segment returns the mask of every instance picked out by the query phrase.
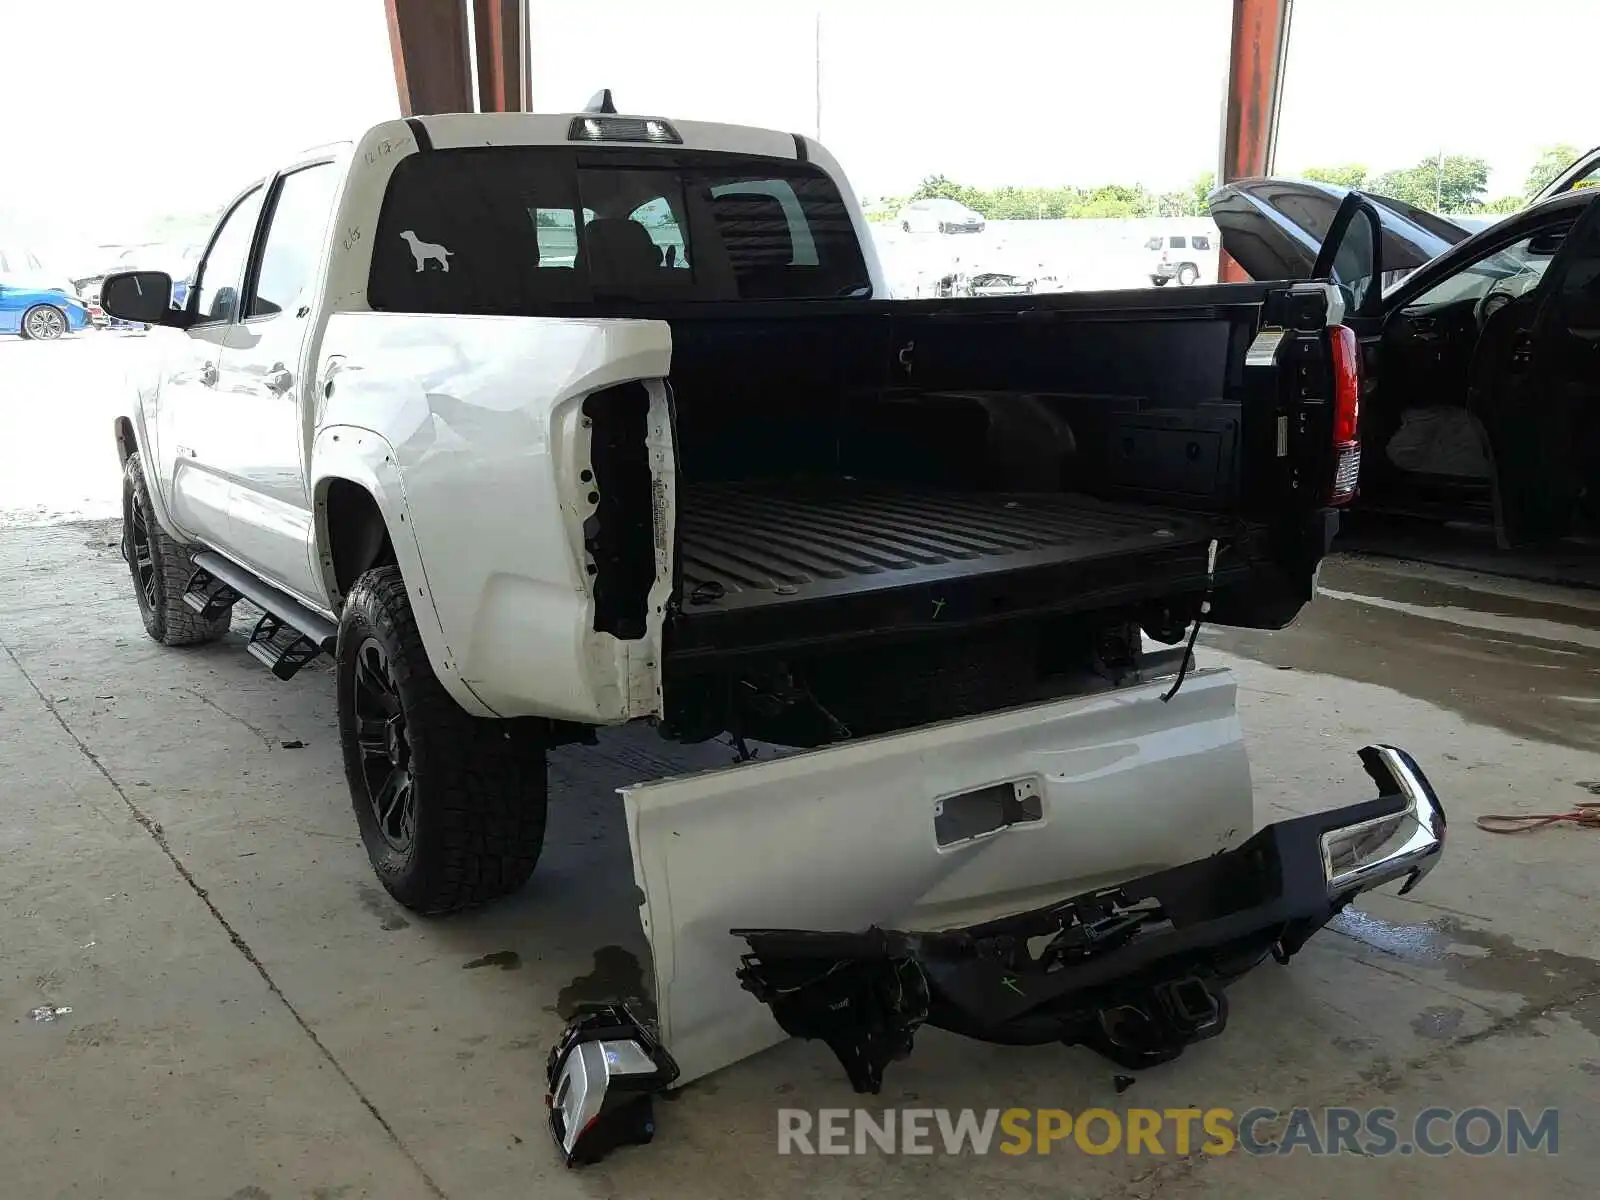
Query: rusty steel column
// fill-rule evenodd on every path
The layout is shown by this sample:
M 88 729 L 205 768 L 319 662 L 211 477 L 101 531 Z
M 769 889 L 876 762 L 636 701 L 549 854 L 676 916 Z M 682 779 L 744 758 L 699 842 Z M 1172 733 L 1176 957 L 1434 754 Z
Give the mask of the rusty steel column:
M 1293 0 L 1233 0 L 1232 36 L 1218 183 L 1271 174 L 1273 169 L 1284 68 L 1288 45 Z M 1249 278 L 1225 252 L 1221 257 L 1219 275 L 1223 281 L 1238 281 Z
M 528 0 L 474 0 L 474 28 L 479 100 L 479 112 L 525 112 L 531 108 L 530 83 L 528 73 Z
M 402 116 L 475 111 L 472 93 L 465 0 L 385 0 L 396 83 Z

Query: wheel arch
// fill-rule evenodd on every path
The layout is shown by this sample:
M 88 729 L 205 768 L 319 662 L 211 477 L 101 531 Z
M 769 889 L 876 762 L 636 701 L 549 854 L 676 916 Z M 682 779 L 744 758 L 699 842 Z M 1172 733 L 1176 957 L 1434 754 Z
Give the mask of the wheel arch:
M 130 415 L 126 411 L 113 419 L 114 439 L 120 465 L 124 468 L 131 457 L 138 453 L 149 497 L 152 514 L 167 533 L 181 541 L 189 540 L 186 534 L 177 528 L 170 512 L 159 469 L 155 465 L 151 443 L 144 425 L 142 407 L 135 407 Z
M 125 415 L 114 418 L 114 435 L 120 464 L 124 464 L 139 448 L 137 436 L 132 419 Z
M 351 584 L 366 570 L 391 563 L 400 570 L 434 672 L 459 705 L 476 716 L 497 716 L 460 677 L 457 657 L 441 624 L 408 510 L 393 449 L 385 438 L 363 427 L 335 426 L 322 429 L 313 447 L 310 485 L 314 524 L 313 566 L 317 569 L 328 610 L 340 614 Z
M 332 587 L 330 594 L 341 603 L 360 574 L 380 566 L 398 564 L 388 526 L 377 500 L 368 488 L 344 477 L 334 476 L 320 481 L 317 519 L 324 533 L 318 540 L 324 546 L 324 577 Z

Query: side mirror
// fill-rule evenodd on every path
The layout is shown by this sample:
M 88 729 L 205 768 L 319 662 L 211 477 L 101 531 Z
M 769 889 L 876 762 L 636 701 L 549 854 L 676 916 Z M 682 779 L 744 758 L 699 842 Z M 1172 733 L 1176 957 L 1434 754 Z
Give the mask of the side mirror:
M 137 271 L 112 274 L 102 284 L 100 302 L 102 309 L 115 318 L 133 323 L 151 325 L 178 325 L 183 318 L 170 307 L 173 286 L 171 276 L 159 271 Z

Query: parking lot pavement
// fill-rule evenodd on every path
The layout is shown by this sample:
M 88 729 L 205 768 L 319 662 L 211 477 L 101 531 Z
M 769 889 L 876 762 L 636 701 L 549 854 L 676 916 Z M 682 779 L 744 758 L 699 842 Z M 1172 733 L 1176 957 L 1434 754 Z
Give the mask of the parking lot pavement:
M 280 684 L 243 652 L 247 613 L 221 645 L 165 650 L 144 638 L 110 521 L 45 525 L 19 517 L 0 532 L 0 1013 L 0 1149 L 8 1194 L 212 1197 L 838 1196 L 1280 1196 L 1410 1195 L 1437 1186 L 1459 1197 L 1589 1195 L 1600 1160 L 1590 1097 L 1600 1066 L 1600 933 L 1593 925 L 1595 834 L 1560 830 L 1513 839 L 1480 834 L 1471 821 L 1480 812 L 1567 807 L 1600 772 L 1583 714 L 1600 711 L 1599 618 L 1588 596 L 1546 589 L 1518 598 L 1495 582 L 1356 560 L 1329 563 L 1322 597 L 1284 634 L 1214 637 L 1203 656 L 1237 671 L 1261 822 L 1366 796 L 1355 749 L 1375 740 L 1408 747 L 1431 774 L 1453 822 L 1445 861 L 1413 897 L 1368 896 L 1286 968 L 1265 967 L 1233 989 L 1230 1029 L 1118 1093 L 1110 1066 L 1081 1049 L 991 1047 L 928 1031 L 868 1107 L 1228 1108 L 1489 1106 L 1561 1109 L 1559 1155 L 1322 1158 L 1104 1154 L 812 1157 L 777 1154 L 777 1109 L 847 1107 L 857 1100 L 824 1046 L 791 1042 L 691 1085 L 658 1109 L 658 1140 L 583 1171 L 563 1171 L 548 1141 L 542 1100 L 544 1056 L 575 999 L 637 994 L 647 972 L 616 785 L 717 760 L 725 748 L 671 749 L 641 729 L 555 755 L 550 838 L 537 874 L 521 895 L 478 914 L 430 921 L 402 912 L 375 883 L 357 837 L 338 761 L 330 676 L 321 663 Z M 80 483 L 116 463 L 61 436 L 84 461 Z

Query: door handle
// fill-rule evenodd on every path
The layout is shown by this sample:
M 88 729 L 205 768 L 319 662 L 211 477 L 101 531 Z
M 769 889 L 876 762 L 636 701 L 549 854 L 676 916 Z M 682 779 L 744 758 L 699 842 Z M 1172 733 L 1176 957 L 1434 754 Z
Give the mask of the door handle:
M 268 373 L 266 377 L 266 386 L 274 392 L 281 393 L 287 391 L 293 383 L 293 377 L 290 371 L 281 364 L 276 364 Z
M 213 386 L 217 383 L 218 377 L 218 371 L 215 363 L 209 361 L 204 363 L 201 369 L 200 376 L 201 383 L 206 386 Z

